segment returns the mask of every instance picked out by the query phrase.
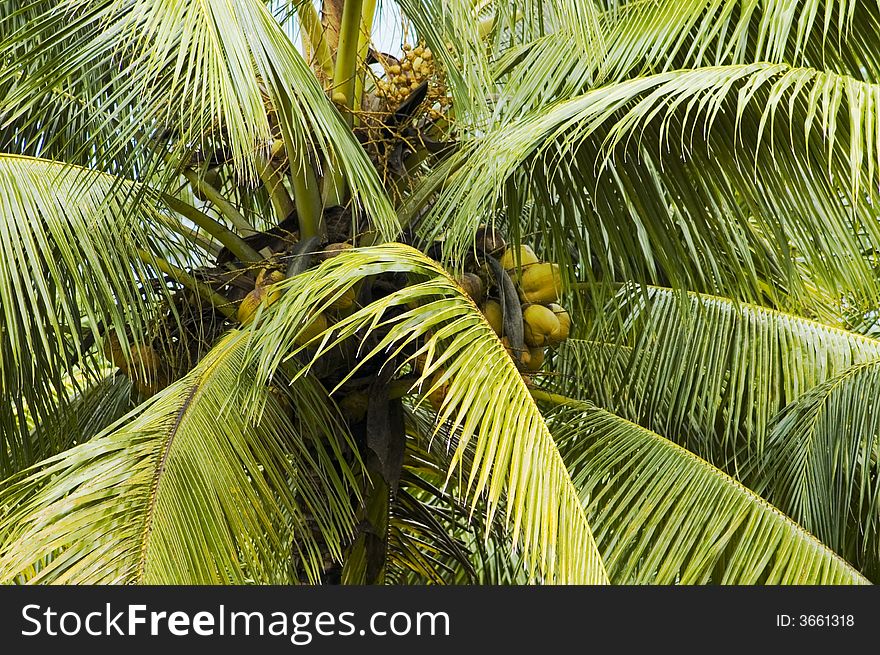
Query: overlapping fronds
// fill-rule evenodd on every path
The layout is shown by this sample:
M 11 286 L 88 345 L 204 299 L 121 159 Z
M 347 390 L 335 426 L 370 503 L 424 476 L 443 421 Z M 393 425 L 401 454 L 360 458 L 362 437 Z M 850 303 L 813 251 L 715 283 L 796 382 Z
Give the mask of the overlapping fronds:
M 759 3 L 746 0 L 660 0 L 655 2 L 628 2 L 609 19 L 608 51 L 602 66 L 606 75 L 615 80 L 646 69 L 655 71 L 764 61 L 821 67 L 861 77 L 866 72 L 871 80 L 877 81 L 880 65 L 875 45 L 880 31 L 880 5 L 874 0 L 771 0 Z
M 664 434 L 723 468 L 748 450 L 755 454 L 764 448 L 771 422 L 778 412 L 810 390 L 853 366 L 880 358 L 879 341 L 799 317 L 716 297 L 691 294 L 685 297 L 667 289 L 650 288 L 646 291 L 625 288 L 607 306 L 607 320 L 597 326 L 589 341 L 574 340 L 562 346 L 556 387 L 565 394 L 591 400 L 631 420 Z
M 425 340 L 418 352 L 427 358 L 418 382 L 425 393 L 449 385 L 438 416 L 459 437 L 450 475 L 457 469 L 472 503 L 484 492 L 488 498 L 488 525 L 505 492 L 507 515 L 517 544 L 524 550 L 530 571 L 538 570 L 546 581 L 592 583 L 604 582 L 606 578 L 581 507 L 550 433 L 518 370 L 481 312 L 447 273 L 433 261 L 407 245 L 391 244 L 384 246 L 345 251 L 312 270 L 277 285 L 285 293 L 256 324 L 253 339 L 261 379 L 266 379 L 279 369 L 316 312 L 321 312 L 353 285 L 369 276 L 393 272 L 407 274 L 414 283 L 371 303 L 342 320 L 311 342 L 315 350 L 309 354 L 317 360 L 342 339 L 377 333 L 377 344 L 364 343 L 364 358 L 394 355 L 409 343 Z M 475 455 L 469 470 L 460 469 L 464 450 L 473 442 Z
M 449 3 L 442 0 L 402 0 L 400 4 L 406 15 L 411 18 L 420 37 L 426 39 L 432 49 L 443 62 L 455 102 L 457 125 L 480 129 L 491 112 L 501 115 L 510 113 L 509 103 L 516 105 L 525 91 L 512 91 L 509 78 L 501 88 L 496 71 L 492 71 L 500 57 L 502 70 L 510 70 L 512 61 L 527 57 L 531 66 L 521 66 L 525 77 L 545 79 L 533 66 L 555 67 L 555 76 L 562 77 L 557 57 L 591 61 L 597 61 L 605 51 L 599 10 L 591 0 L 528 0 L 521 2 Z M 551 44 L 556 56 L 543 58 L 534 54 L 538 43 Z M 530 81 L 526 78 L 522 83 L 528 87 Z M 580 92 L 583 87 L 570 86 Z M 529 94 L 532 102 L 536 94 Z
M 550 423 L 596 530 L 596 537 L 613 582 L 628 584 L 864 584 L 868 581 L 857 571 L 777 509 L 712 465 L 655 433 L 587 403 L 576 403 L 554 413 Z
M 19 80 L 0 104 L 0 111 L 39 115 L 45 88 L 67 87 L 85 102 L 105 112 L 116 125 L 111 147 L 102 143 L 103 151 L 123 150 L 133 140 L 142 143 L 141 154 L 154 150 L 157 164 L 171 154 L 173 166 L 186 162 L 194 147 L 208 148 L 221 142 L 225 153 L 243 180 L 256 180 L 257 155 L 267 156 L 274 140 L 273 121 L 277 122 L 294 170 L 321 166 L 343 172 L 357 201 L 361 202 L 383 236 L 397 234 L 396 219 L 374 168 L 309 67 L 264 3 L 255 0 L 163 2 L 118 0 L 37 0 L 22 8 L 13 0 L 0 4 L 1 26 L 0 60 L 9 61 L 0 71 L 0 87 L 12 79 Z M 87 71 L 106 68 L 113 62 L 116 70 L 108 89 L 96 88 Z M 173 154 L 167 150 L 166 141 L 173 145 Z
M 722 293 L 757 300 L 767 269 L 775 269 L 803 304 L 809 301 L 794 260 L 802 260 L 824 287 L 841 296 L 846 292 L 859 298 L 878 298 L 878 289 L 863 253 L 880 239 L 872 207 L 862 196 L 877 185 L 878 87 L 843 76 L 765 63 L 663 73 L 604 87 L 536 111 L 519 121 L 505 123 L 464 147 L 447 168 L 444 193 L 420 229 L 426 239 L 445 233 L 445 255 L 460 258 L 470 246 L 478 224 L 494 210 L 519 207 L 537 198 L 537 221 L 552 228 L 544 231 L 559 244 L 580 250 L 582 263 L 593 257 L 604 274 Z M 699 129 L 709 146 L 693 145 Z M 689 168 L 681 166 L 680 159 L 694 162 Z
M 134 393 L 131 379 L 123 375 L 114 373 L 83 389 L 63 405 L 63 411 L 57 412 L 34 427 L 30 435 L 32 461 L 26 464 L 30 466 L 70 448 L 79 443 L 83 443 L 100 433 L 134 409 Z
M 25 405 L 35 420 L 48 417 L 47 398 L 64 398 L 62 378 L 76 363 L 87 371 L 94 367 L 86 356 L 91 339 L 99 339 L 102 330 L 110 327 L 136 338 L 146 330 L 159 295 L 144 288 L 148 275 L 138 263 L 137 248 L 148 248 L 151 241 L 166 242 L 149 195 L 133 208 L 126 203 L 132 185 L 120 185 L 110 176 L 90 175 L 85 183 L 60 163 L 12 155 L 0 155 L 0 363 L 0 390 L 3 406 L 15 406 L 18 419 L 25 417 Z M 0 448 L 0 475 L 9 475 L 19 469 L 19 464 L 32 462 L 27 445 L 27 433 L 20 421 L 10 419 L 0 426 L 6 438 L 6 448 Z
M 51 458 L 3 483 L 0 497 L 0 581 L 22 581 L 22 573 L 37 568 L 29 583 L 141 583 L 190 584 L 295 582 L 302 574 L 311 582 L 321 577 L 323 548 L 337 558 L 341 557 L 341 544 L 350 538 L 355 524 L 349 496 L 356 487 L 355 472 L 336 454 L 347 434 L 321 391 L 309 378 L 300 378 L 286 390 L 244 383 L 240 374 L 246 367 L 246 335 L 233 332 L 187 376 L 161 392 L 129 416 L 91 440 Z M 256 400 L 256 406 L 242 407 L 246 399 Z
M 747 474 L 758 491 L 873 579 L 880 573 L 880 540 L 877 535 L 880 522 L 880 491 L 878 487 L 878 456 L 880 452 L 880 410 L 877 399 L 880 388 L 880 359 L 852 366 L 807 392 L 785 408 L 776 420 L 768 437 L 765 457 L 755 459 Z

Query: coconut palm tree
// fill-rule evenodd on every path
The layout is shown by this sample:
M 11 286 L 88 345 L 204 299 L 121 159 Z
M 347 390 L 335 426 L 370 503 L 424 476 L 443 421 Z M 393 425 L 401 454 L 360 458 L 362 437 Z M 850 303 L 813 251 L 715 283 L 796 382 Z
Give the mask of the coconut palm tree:
M 880 169 L 880 3 L 848 0 L 457 0 L 402 0 L 393 8 L 368 0 L 176 0 L 0 0 L 0 581 L 17 583 L 863 583 L 880 577 L 880 366 L 877 195 Z M 388 47 L 388 17 L 403 16 L 399 47 Z

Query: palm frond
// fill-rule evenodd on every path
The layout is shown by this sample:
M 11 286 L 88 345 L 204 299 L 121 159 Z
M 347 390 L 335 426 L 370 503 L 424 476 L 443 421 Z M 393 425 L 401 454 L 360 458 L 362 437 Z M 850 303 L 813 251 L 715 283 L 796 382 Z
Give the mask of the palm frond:
M 302 574 L 313 582 L 321 577 L 323 551 L 340 559 L 342 543 L 351 538 L 355 524 L 349 496 L 356 489 L 355 474 L 340 458 L 329 456 L 325 440 L 339 448 L 346 432 L 312 380 L 302 377 L 286 391 L 242 383 L 241 374 L 246 367 L 247 334 L 232 332 L 186 377 L 164 390 L 133 413 L 95 438 L 49 459 L 3 483 L 0 493 L 0 581 L 22 581 L 22 573 L 35 568 L 37 573 L 27 581 L 37 583 L 155 583 L 200 584 L 297 581 Z M 259 405 L 244 411 L 242 402 L 255 397 Z
M 61 410 L 56 412 L 49 418 L 35 425 L 30 435 L 32 460 L 28 466 L 67 450 L 77 444 L 86 442 L 113 424 L 134 409 L 134 400 L 136 396 L 131 379 L 119 373 L 112 373 L 98 382 L 83 389 L 68 401 L 60 404 Z
M 880 64 L 874 44 L 880 32 L 880 5 L 873 0 L 772 0 L 761 3 L 726 0 L 707 2 L 700 0 L 661 0 L 657 2 L 628 2 L 611 15 L 606 58 L 602 65 L 605 74 L 613 80 L 643 70 L 655 71 L 758 62 L 762 61 L 828 68 L 837 72 L 880 81 Z
M 873 579 L 880 575 L 880 541 L 878 535 L 880 496 L 877 471 L 879 449 L 880 419 L 876 398 L 880 383 L 880 359 L 854 365 L 797 398 L 778 415 L 768 436 L 765 456 L 754 460 L 746 476 L 754 481 L 755 489 Z
M 134 208 L 127 203 L 134 184 L 121 183 L 110 175 L 76 176 L 62 163 L 11 155 L 0 155 L 0 350 L 0 389 L 3 405 L 18 406 L 17 417 L 24 418 L 24 404 L 35 419 L 47 418 L 46 398 L 64 398 L 62 379 L 76 365 L 89 372 L 104 366 L 90 357 L 91 342 L 100 341 L 103 331 L 110 328 L 135 340 L 141 340 L 163 294 L 149 288 L 150 275 L 138 261 L 137 248 L 147 249 L 154 243 L 168 243 L 166 230 L 149 194 Z M 25 446 L 27 432 L 19 420 L 3 424 L 8 446 L 0 451 L 0 475 L 9 475 L 18 470 L 21 463 L 32 461 Z
M 193 148 L 209 149 L 219 143 L 242 180 L 257 181 L 257 156 L 268 156 L 274 140 L 282 135 L 293 170 L 301 171 L 318 163 L 341 172 L 347 179 L 355 199 L 362 204 L 381 234 L 389 238 L 398 232 L 397 220 L 373 166 L 303 58 L 264 3 L 252 0 L 163 3 L 121 0 L 65 0 L 55 3 L 38 0 L 27 7 L 28 20 L 21 24 L 22 10 L 12 10 L 17 1 L 5 0 L 2 6 L 5 24 L 0 25 L 0 60 L 13 62 L 0 69 L 0 86 L 21 77 L 0 105 L 0 111 L 39 115 L 44 88 L 69 87 L 86 102 L 109 115 L 116 124 L 112 144 L 100 145 L 106 152 L 121 151 L 133 140 L 142 144 L 141 155 L 153 150 L 154 166 L 171 157 L 171 174 L 192 155 Z M 117 67 L 107 98 L 97 93 L 87 71 L 112 65 Z
M 667 289 L 650 288 L 644 292 L 637 289 L 624 289 L 607 305 L 606 320 L 598 323 L 589 341 L 573 340 L 562 346 L 554 387 L 562 393 L 597 402 L 601 406 L 667 436 L 729 471 L 747 450 L 753 453 L 763 451 L 773 417 L 789 403 L 854 365 L 880 359 L 880 341 L 796 316 L 716 297 L 689 294 L 685 297 Z
M 590 274 L 586 263 L 594 257 L 604 276 L 660 283 L 758 300 L 765 269 L 775 269 L 804 304 L 809 295 L 792 260 L 801 258 L 821 285 L 837 295 L 852 294 L 859 302 L 878 297 L 878 289 L 864 254 L 880 237 L 872 204 L 864 197 L 877 183 L 879 149 L 874 128 L 878 123 L 877 87 L 843 76 L 764 63 L 672 72 L 621 82 L 533 112 L 528 118 L 497 126 L 456 153 L 442 194 L 419 231 L 427 241 L 445 232 L 444 251 L 448 258 L 461 259 L 470 248 L 478 225 L 498 209 L 516 209 L 533 202 L 536 224 L 555 226 L 546 232 L 568 264 L 572 247 L 579 253 L 582 279 Z M 706 152 L 693 145 L 693 133 L 700 127 L 710 144 Z M 629 141 L 638 142 L 641 161 L 627 159 Z M 650 148 L 638 137 L 649 125 L 652 129 Z M 681 169 L 676 159 L 694 160 L 690 169 Z M 696 182 L 688 175 L 706 164 Z M 826 168 L 826 175 L 817 175 L 814 167 Z
M 427 361 L 417 383 L 426 394 L 446 384 L 449 388 L 438 414 L 439 422 L 447 422 L 459 438 L 449 476 L 457 469 L 473 505 L 483 492 L 488 498 L 488 523 L 499 506 L 502 492 L 506 492 L 506 510 L 517 544 L 524 548 L 530 571 L 538 569 L 546 581 L 596 583 L 605 581 L 601 559 L 597 557 L 590 530 L 552 438 L 513 361 L 478 308 L 443 268 L 419 252 L 400 243 L 343 252 L 315 269 L 278 284 L 284 295 L 255 322 L 253 341 L 261 379 L 269 379 L 290 356 L 284 354 L 312 346 L 309 356 L 315 361 L 341 341 L 359 335 L 376 334 L 376 343 L 362 342 L 364 362 L 376 356 L 393 356 L 424 338 L 415 356 L 424 353 Z M 299 349 L 294 344 L 315 316 L 363 278 L 392 272 L 405 273 L 416 282 L 373 302 L 340 321 Z M 461 471 L 463 453 L 472 441 L 475 447 L 473 466 Z
M 866 584 L 866 578 L 777 509 L 721 471 L 659 435 L 587 403 L 575 403 L 552 414 L 551 425 L 596 530 L 597 539 L 613 582 L 628 584 Z

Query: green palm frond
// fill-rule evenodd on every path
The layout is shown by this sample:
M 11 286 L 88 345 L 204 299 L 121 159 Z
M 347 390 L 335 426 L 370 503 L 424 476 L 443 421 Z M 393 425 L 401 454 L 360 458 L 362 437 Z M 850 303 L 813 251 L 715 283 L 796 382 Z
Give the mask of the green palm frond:
M 854 365 L 880 359 L 880 341 L 800 317 L 726 299 L 695 294 L 684 296 L 667 289 L 649 288 L 646 293 L 635 289 L 624 289 L 607 305 L 606 320 L 598 324 L 590 341 L 574 340 L 562 346 L 555 387 L 565 394 L 589 400 L 671 438 L 725 469 L 745 451 L 759 452 L 764 448 L 773 417 L 787 404 Z
M 34 427 L 30 435 L 32 460 L 28 466 L 58 454 L 80 443 L 84 443 L 100 433 L 134 409 L 136 396 L 131 379 L 118 373 L 114 373 L 83 389 L 65 404 L 63 411 L 55 413 L 50 417 Z
M 793 521 L 726 474 L 661 436 L 588 403 L 577 402 L 552 414 L 551 426 L 596 528 L 596 535 L 612 581 L 627 584 L 866 584 L 866 578 Z
M 670 72 L 622 82 L 546 107 L 518 121 L 504 123 L 463 147 L 447 168 L 444 192 L 419 231 L 428 240 L 445 232 L 444 253 L 458 260 L 470 249 L 477 226 L 495 211 L 535 203 L 535 223 L 559 226 L 545 232 L 553 239 L 552 252 L 571 262 L 570 247 L 578 250 L 582 275 L 587 277 L 584 264 L 593 256 L 604 275 L 622 279 L 654 280 L 662 284 L 757 299 L 768 269 L 789 284 L 802 305 L 811 301 L 792 259 L 802 259 L 825 288 L 841 296 L 846 290 L 862 302 L 879 294 L 864 252 L 880 239 L 871 204 L 862 196 L 877 182 L 878 165 L 876 86 L 834 74 L 765 63 Z M 708 150 L 692 144 L 697 128 L 708 137 Z M 827 168 L 827 176 L 806 178 L 806 169 L 813 166 Z M 640 160 L 626 156 L 638 141 Z M 682 169 L 677 159 L 694 160 L 690 169 Z
M 155 207 L 156 199 L 146 194 L 134 209 L 127 202 L 135 186 L 105 175 L 78 176 L 62 163 L 11 155 L 0 155 L 0 356 L 2 360 L 0 392 L 3 405 L 18 405 L 18 417 L 24 417 L 26 408 L 36 420 L 47 417 L 46 400 L 51 397 L 64 398 L 62 379 L 77 364 L 87 373 L 104 365 L 88 356 L 91 344 L 109 327 L 136 340 L 146 333 L 155 308 L 164 295 L 148 288 L 150 275 L 138 261 L 137 250 L 155 243 L 168 244 L 168 231 Z M 8 422 L 0 427 L 7 436 L 7 447 L 0 452 L 0 475 L 9 475 L 19 469 L 19 463 L 32 461 L 26 451 L 24 426 Z
M 355 526 L 349 495 L 356 487 L 355 472 L 327 450 L 339 447 L 345 433 L 322 393 L 308 378 L 301 378 L 286 391 L 242 383 L 242 369 L 246 369 L 247 334 L 231 333 L 186 377 L 164 390 L 123 420 L 91 440 L 54 457 L 4 483 L 0 496 L 0 580 L 10 582 L 38 563 L 48 561 L 29 582 L 82 583 L 199 583 L 292 582 L 304 577 L 312 581 L 320 578 L 322 548 L 338 559 Z M 258 407 L 242 408 L 246 399 L 256 399 Z M 287 416 L 291 410 L 296 418 L 293 424 Z
M 603 36 L 599 11 L 592 0 L 552 0 L 541 2 L 531 0 L 515 3 L 491 1 L 474 6 L 469 3 L 449 3 L 442 0 L 403 0 L 399 3 L 405 14 L 412 19 L 417 31 L 444 63 L 455 102 L 457 126 L 467 125 L 480 129 L 490 113 L 509 114 L 517 96 L 523 94 L 511 91 L 509 79 L 503 89 L 496 82 L 495 61 L 501 57 L 504 70 L 511 68 L 507 59 L 523 57 L 521 50 L 532 52 L 534 42 L 552 43 L 559 56 L 597 62 L 604 51 Z M 530 63 L 557 65 L 556 58 L 544 60 L 531 56 Z M 567 45 L 564 53 L 559 53 L 559 44 L 564 41 Z M 532 66 L 531 75 L 545 80 Z M 493 104 L 490 100 L 496 97 L 501 101 Z
M 861 77 L 866 72 L 873 81 L 880 79 L 880 61 L 874 44 L 880 32 L 880 5 L 874 0 L 771 0 L 761 3 L 738 0 L 683 0 L 661 0 L 656 2 L 629 2 L 614 13 L 607 39 L 608 51 L 602 67 L 610 78 L 617 79 L 642 69 L 655 71 L 765 61 L 827 68 Z
M 67 86 L 86 102 L 110 115 L 117 125 L 111 144 L 101 143 L 105 152 L 121 151 L 133 140 L 143 143 L 142 155 L 154 148 L 157 161 L 171 155 L 173 165 L 186 162 L 194 147 L 206 148 L 219 140 L 242 180 L 255 181 L 257 155 L 268 156 L 274 140 L 282 135 L 292 167 L 307 181 L 306 171 L 319 164 L 345 176 L 353 193 L 386 238 L 398 232 L 397 220 L 373 166 L 299 52 L 264 3 L 256 0 L 163 2 L 108 0 L 36 2 L 29 8 L 30 19 L 19 26 L 13 0 L 4 0 L 2 13 L 11 25 L 0 24 L 0 33 L 6 37 L 0 45 L 0 60 L 15 62 L 0 69 L 0 87 L 26 73 L 0 104 L 0 110 L 39 115 L 43 89 Z M 88 71 L 109 66 L 113 61 L 117 64 L 108 98 L 98 97 Z M 165 142 L 170 138 L 175 152 L 166 151 Z M 318 189 L 310 188 L 307 195 L 315 196 Z M 267 112 L 266 95 L 272 105 Z
M 880 541 L 878 535 L 880 496 L 877 471 L 879 449 L 880 419 L 876 398 L 880 383 L 880 359 L 850 367 L 799 397 L 779 414 L 768 437 L 765 456 L 754 460 L 747 477 L 754 479 L 757 490 L 873 579 L 880 573 Z
M 265 313 L 265 320 L 256 319 L 253 341 L 261 379 L 268 379 L 280 368 L 315 314 L 323 311 L 354 284 L 369 276 L 398 271 L 420 281 L 375 301 L 331 326 L 325 333 L 309 342 L 316 350 L 309 354 L 317 360 L 341 341 L 359 334 L 379 333 L 377 345 L 364 344 L 364 358 L 399 353 L 408 344 L 425 340 L 419 351 L 428 359 L 418 381 L 425 393 L 448 384 L 448 392 L 439 413 L 440 422 L 448 422 L 459 439 L 449 476 L 458 468 L 472 505 L 481 494 L 487 494 L 489 523 L 505 491 L 507 512 L 515 536 L 514 545 L 524 548 L 531 572 L 538 568 L 547 581 L 593 583 L 606 581 L 601 559 L 597 557 L 590 530 L 552 438 L 513 361 L 478 308 L 440 265 L 411 248 L 397 243 L 343 252 L 313 270 L 278 284 L 284 295 Z M 461 472 L 463 453 L 472 441 L 475 449 L 473 465 Z

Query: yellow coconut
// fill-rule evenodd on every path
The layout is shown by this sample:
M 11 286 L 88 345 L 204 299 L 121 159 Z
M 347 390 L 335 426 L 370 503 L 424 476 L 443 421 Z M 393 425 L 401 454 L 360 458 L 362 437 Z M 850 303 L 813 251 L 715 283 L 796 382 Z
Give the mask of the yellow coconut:
M 543 365 L 545 357 L 545 352 L 543 348 L 530 348 L 528 351 L 528 358 L 523 358 L 523 363 L 527 371 L 532 372 L 539 371 Z
M 515 349 L 510 343 L 509 338 L 505 336 L 501 340 L 504 347 L 508 354 L 515 362 L 519 362 L 525 365 L 527 365 L 531 358 L 531 354 L 528 348 L 522 349 Z
M 499 302 L 494 300 L 490 300 L 483 304 L 481 309 L 488 322 L 497 335 L 501 336 L 503 329 L 503 315 L 501 306 Z
M 543 305 L 535 304 L 531 304 L 524 307 L 523 314 L 524 339 L 527 345 L 537 348 L 543 347 L 548 344 L 550 336 L 553 332 L 559 329 L 560 325 L 559 321 L 553 311 Z
M 275 284 L 284 280 L 285 279 L 285 275 L 279 271 L 272 271 L 264 276 L 264 284 Z
M 250 324 L 261 305 L 266 301 L 267 291 L 262 285 L 258 285 L 250 292 L 245 297 L 241 302 L 237 311 L 237 318 L 242 325 L 246 325 Z
M 531 248 L 525 244 L 518 247 L 511 247 L 506 250 L 499 261 L 500 263 L 509 273 L 518 268 L 523 271 L 527 270 L 531 266 L 539 263 L 539 259 Z
M 346 310 L 354 306 L 356 299 L 356 292 L 352 286 L 344 291 L 341 295 L 332 302 L 329 307 L 334 310 Z
M 531 303 L 546 304 L 554 303 L 558 301 L 562 289 L 561 276 L 558 265 L 554 263 L 537 263 L 524 270 L 519 280 L 519 295 L 523 302 Z
M 300 346 L 307 343 L 322 333 L 328 327 L 328 323 L 326 317 L 323 313 L 319 313 L 311 319 L 309 323 L 299 334 L 294 341 L 296 345 Z
M 559 328 L 552 333 L 549 338 L 549 344 L 555 345 L 565 341 L 569 336 L 571 324 L 571 318 L 568 312 L 558 304 L 552 303 L 548 307 L 555 315 L 559 322 Z

